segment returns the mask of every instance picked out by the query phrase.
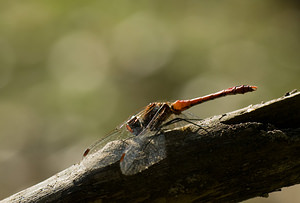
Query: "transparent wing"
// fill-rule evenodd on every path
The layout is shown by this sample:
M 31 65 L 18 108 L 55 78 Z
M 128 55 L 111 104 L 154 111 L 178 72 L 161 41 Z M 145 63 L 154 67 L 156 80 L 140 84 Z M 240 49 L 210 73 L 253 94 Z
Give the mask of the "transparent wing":
M 143 132 L 146 134 L 143 136 L 136 136 L 128 142 L 130 142 L 124 153 L 125 154 L 123 158 L 120 162 L 120 166 L 121 170 L 124 175 L 133 175 L 142 171 L 153 165 L 166 158 L 165 137 L 162 133 L 158 134 L 154 132 Z
M 128 146 L 124 152 L 124 156 L 120 163 L 121 172 L 125 175 L 133 175 L 142 171 L 153 165 L 166 158 L 166 154 L 165 137 L 162 132 L 165 130 L 171 129 L 193 123 L 202 120 L 199 118 L 191 116 L 187 116 L 184 114 L 177 115 L 173 114 L 162 124 L 162 129 L 159 131 L 152 131 L 151 132 L 149 128 L 145 128 L 143 132 L 129 141 L 128 142 Z M 152 118 L 156 120 L 156 117 Z
M 105 137 L 98 140 L 87 148 L 84 153 L 83 156 L 84 157 L 88 155 L 92 154 L 98 151 L 104 147 L 107 143 L 115 140 L 126 139 L 127 139 L 134 136 L 126 129 L 126 122 L 125 122 L 122 124 L 107 135 Z M 141 111 L 137 114 L 134 116 L 138 117 L 142 116 L 145 112 L 145 110 Z
M 128 146 L 125 150 L 122 158 L 120 161 L 120 169 L 124 175 L 133 175 L 142 171 L 164 159 L 166 156 L 165 141 L 165 137 L 161 130 L 157 129 L 157 130 L 150 129 L 153 123 L 156 122 L 156 119 L 160 119 L 164 112 L 164 109 L 159 109 L 148 124 L 141 133 L 132 139 L 128 141 Z
M 91 145 L 87 148 L 83 155 L 84 157 L 88 155 L 92 154 L 98 151 L 104 147 L 107 143 L 116 140 L 125 139 L 129 138 L 133 136 L 130 132 L 128 132 L 124 126 L 125 125 L 121 125 L 121 126 L 117 128 L 110 133 L 106 136 L 104 138 L 100 139 Z

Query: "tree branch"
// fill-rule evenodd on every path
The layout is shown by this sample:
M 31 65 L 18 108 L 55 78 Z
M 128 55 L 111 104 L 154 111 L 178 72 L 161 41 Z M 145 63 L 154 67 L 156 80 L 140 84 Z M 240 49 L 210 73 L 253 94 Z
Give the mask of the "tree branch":
M 264 103 L 251 106 L 226 114 L 206 119 L 198 123 L 206 129 L 198 128 L 194 125 L 189 125 L 178 129 L 174 129 L 165 133 L 166 140 L 167 158 L 138 174 L 131 176 L 125 176 L 120 172 L 119 161 L 122 150 L 121 141 L 114 141 L 107 146 L 105 151 L 100 152 L 88 157 L 82 161 L 38 184 L 22 191 L 7 198 L 2 202 L 85 202 L 99 200 L 106 202 L 122 201 L 122 202 L 163 200 L 168 201 L 203 202 L 236 202 L 259 196 L 266 196 L 271 192 L 280 190 L 280 188 L 300 183 L 300 109 L 300 92 L 288 93 L 284 97 Z

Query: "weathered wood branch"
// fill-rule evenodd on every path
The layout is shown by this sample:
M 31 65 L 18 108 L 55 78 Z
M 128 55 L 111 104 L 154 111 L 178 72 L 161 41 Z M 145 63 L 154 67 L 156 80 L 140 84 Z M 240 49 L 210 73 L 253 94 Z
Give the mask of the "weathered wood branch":
M 193 125 L 186 126 L 182 128 L 169 131 L 165 133 L 166 138 L 167 158 L 138 174 L 131 176 L 125 176 L 120 172 L 119 163 L 119 156 L 122 151 L 119 141 L 113 142 L 103 154 L 96 154 L 40 183 L 11 196 L 2 202 L 86 202 L 98 200 L 105 202 L 113 202 L 152 201 L 156 200 L 194 202 L 237 202 L 258 196 L 265 196 L 271 192 L 280 190 L 280 188 L 300 183 L 300 92 L 288 93 L 285 97 L 252 106 L 226 114 L 206 119 L 200 122 L 205 129 L 200 129 Z

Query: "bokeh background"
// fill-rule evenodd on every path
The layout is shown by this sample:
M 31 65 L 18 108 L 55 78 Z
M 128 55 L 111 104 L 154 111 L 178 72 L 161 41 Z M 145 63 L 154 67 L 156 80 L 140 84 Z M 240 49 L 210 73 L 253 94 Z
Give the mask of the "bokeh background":
M 220 114 L 246 106 L 279 97 L 292 89 L 299 88 L 300 40 L 300 5 L 298 1 L 261 0 L 193 1 L 125 1 L 74 0 L 70 1 L 48 0 L 1 0 L 0 5 L 0 199 L 35 184 L 80 161 L 85 148 L 152 101 L 161 101 L 191 98 L 207 94 L 236 85 L 243 84 L 257 85 L 259 89 L 254 93 L 225 98 L 194 107 L 192 113 L 203 118 L 216 114 Z M 257 198 L 246 202 L 300 202 L 300 186 L 285 188 L 283 192 L 272 193 L 269 198 Z

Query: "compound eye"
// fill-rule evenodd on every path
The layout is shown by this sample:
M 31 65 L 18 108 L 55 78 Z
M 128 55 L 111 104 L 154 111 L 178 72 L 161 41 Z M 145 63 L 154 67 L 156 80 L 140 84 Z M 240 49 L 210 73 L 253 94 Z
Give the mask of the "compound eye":
M 131 132 L 132 133 L 133 133 L 133 129 L 131 128 L 129 124 L 126 124 L 126 126 L 127 130 Z
M 129 120 L 127 122 L 126 127 L 128 131 L 129 131 L 136 136 L 142 131 L 142 126 L 139 120 L 136 116 L 134 116 Z

